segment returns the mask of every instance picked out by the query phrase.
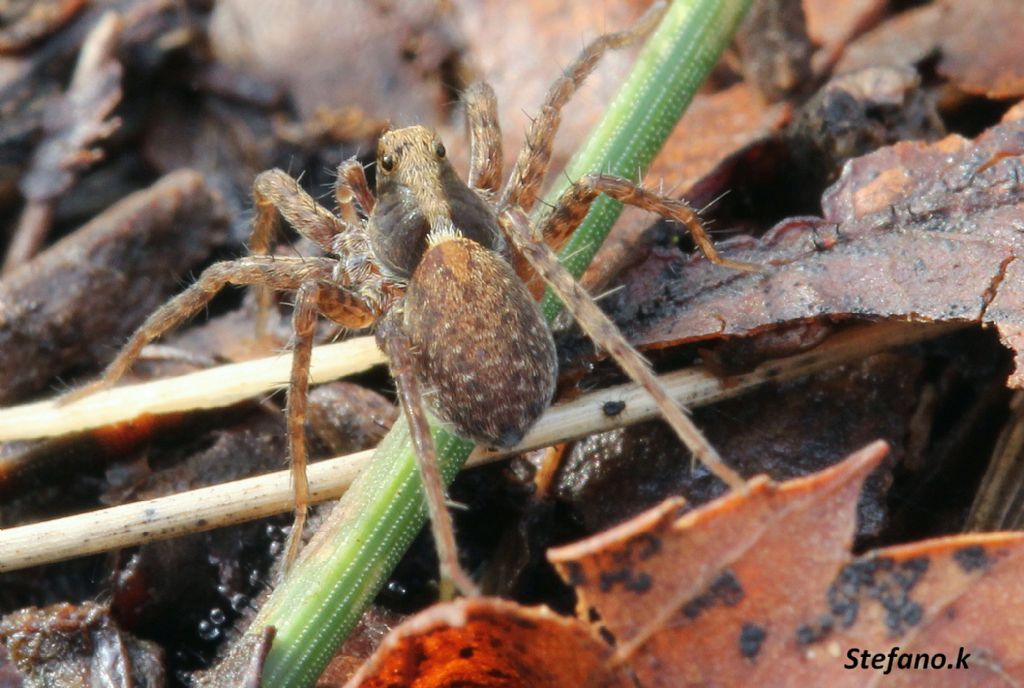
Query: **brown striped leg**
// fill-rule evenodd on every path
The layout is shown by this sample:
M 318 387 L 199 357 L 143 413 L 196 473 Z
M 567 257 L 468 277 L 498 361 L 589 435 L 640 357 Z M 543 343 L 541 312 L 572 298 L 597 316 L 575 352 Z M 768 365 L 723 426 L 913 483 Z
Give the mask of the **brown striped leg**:
M 113 385 L 128 371 L 146 345 L 195 315 L 223 288 L 229 284 L 240 285 L 267 285 L 280 290 L 293 290 L 308 279 L 329 279 L 334 262 L 327 259 L 272 258 L 265 256 L 252 256 L 234 261 L 216 263 L 205 270 L 195 283 L 151 314 L 133 335 L 106 369 L 101 378 L 62 397 L 61 404 L 69 402 Z
M 280 216 L 301 235 L 313 241 L 326 252 L 332 251 L 333 237 L 346 229 L 346 225 L 338 218 L 317 203 L 309 194 L 304 191 L 296 180 L 280 169 L 271 169 L 258 174 L 253 183 L 252 192 L 255 208 L 255 216 L 250 236 L 250 251 L 255 255 L 269 255 L 275 236 Z M 258 339 L 265 340 L 267 335 L 267 316 L 272 304 L 272 286 L 267 284 L 256 285 L 257 295 L 256 331 Z
M 618 329 L 558 261 L 557 256 L 544 242 L 531 240 L 530 220 L 520 208 L 508 208 L 500 215 L 500 224 L 508 240 L 550 286 L 592 341 L 607 352 L 634 381 L 641 385 L 652 396 L 664 418 L 697 459 L 731 488 L 741 488 L 745 483 L 740 475 L 728 467 L 682 408 L 673 401 L 641 355 L 625 339 Z
M 705 256 L 715 264 L 734 269 L 755 272 L 761 270 L 758 266 L 721 257 L 703 226 L 696 212 L 683 199 L 675 199 L 650 191 L 635 183 L 616 176 L 601 174 L 588 174 L 573 184 L 564 192 L 555 208 L 545 219 L 541 227 L 541 236 L 554 251 L 561 247 L 585 217 L 593 201 L 602 193 L 616 200 L 679 222 L 685 225 L 695 242 Z
M 503 159 L 501 132 L 498 116 L 496 97 L 492 88 L 484 82 L 479 82 L 472 85 L 463 95 L 466 111 L 466 122 L 471 147 L 468 181 L 469 187 L 496 193 L 500 190 Z
M 435 449 L 413 365 L 410 343 L 398 324 L 398 315 L 386 319 L 378 334 L 390 363 L 392 375 L 395 379 L 403 413 L 408 423 L 423 487 L 432 531 L 440 562 L 441 592 L 443 598 L 450 597 L 452 584 L 463 596 L 480 596 L 480 590 L 460 565 L 451 516 L 446 505 L 444 483 L 439 470 Z
M 575 60 L 550 87 L 539 113 L 530 126 L 510 179 L 503 195 L 501 205 L 516 205 L 527 211 L 532 209 L 549 165 L 554 139 L 560 123 L 561 110 L 608 50 L 625 47 L 643 38 L 656 27 L 667 7 L 666 2 L 655 2 L 633 26 L 623 31 L 600 36 L 588 45 Z
M 286 543 L 282 574 L 290 568 L 298 555 L 309 506 L 309 486 L 306 472 L 307 462 L 307 448 L 304 425 L 307 413 L 310 363 L 318 311 L 319 289 L 317 282 L 305 282 L 296 294 L 292 320 L 294 337 L 292 365 L 286 403 L 289 452 L 295 514 L 293 525 Z

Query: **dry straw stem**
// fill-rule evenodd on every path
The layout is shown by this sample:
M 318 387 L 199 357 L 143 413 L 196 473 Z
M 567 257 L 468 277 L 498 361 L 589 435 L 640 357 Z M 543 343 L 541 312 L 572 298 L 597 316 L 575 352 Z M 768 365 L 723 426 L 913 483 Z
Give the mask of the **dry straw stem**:
M 291 510 L 293 497 L 287 470 L 156 499 L 0 531 L 0 572 L 126 547 L 242 522 Z M 792 357 L 766 362 L 751 372 L 723 380 L 699 368 L 681 369 L 660 378 L 674 399 L 688 406 L 699 406 L 735 396 L 764 383 L 789 380 L 865 357 L 887 348 L 909 344 L 949 332 L 962 324 L 928 325 L 888 322 L 855 328 L 839 334 L 813 350 Z M 478 465 L 529 450 L 658 417 L 658 412 L 648 395 L 635 384 L 626 384 L 598 391 L 548 410 L 519 446 L 502 452 L 475 452 L 466 465 Z M 314 502 L 339 497 L 371 458 L 372 449 L 314 464 L 308 469 Z M 622 413 L 608 417 L 601 408 L 609 401 L 626 403 Z M 197 375 L 186 375 L 163 383 L 191 384 Z M 287 360 L 275 361 L 287 370 Z M 256 368 L 267 361 L 255 361 Z
M 145 416 L 223 407 L 287 387 L 292 357 L 290 352 L 261 359 L 226 365 L 176 377 L 133 385 L 127 385 L 94 394 L 66 405 L 51 400 L 0 410 L 0 441 L 5 441 L 54 437 L 130 421 Z M 311 384 L 318 384 L 363 371 L 385 360 L 371 336 L 316 348 L 313 353 L 310 376 Z

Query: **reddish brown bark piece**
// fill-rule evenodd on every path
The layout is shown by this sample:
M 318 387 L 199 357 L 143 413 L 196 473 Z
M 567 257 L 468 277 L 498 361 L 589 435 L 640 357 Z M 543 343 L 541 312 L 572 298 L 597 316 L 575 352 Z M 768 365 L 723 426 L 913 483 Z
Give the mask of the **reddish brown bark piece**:
M 1024 236 L 1018 231 L 1024 219 L 1024 165 L 1024 121 L 1010 119 L 971 141 L 954 135 L 930 145 L 905 141 L 848 162 L 839 181 L 823 196 L 824 218 L 793 218 L 777 225 L 762 240 L 734 243 L 727 257 L 765 266 L 762 274 L 746 275 L 726 272 L 696 258 L 683 270 L 664 255 L 656 255 L 626 277 L 626 289 L 615 296 L 619 322 L 634 323 L 626 328 L 631 341 L 640 345 L 659 346 L 716 336 L 751 333 L 774 325 L 826 316 L 896 317 L 923 320 L 995 323 L 1005 343 L 1017 352 L 1017 370 L 1009 381 L 1012 386 L 1024 386 L 1024 311 L 1024 269 L 1016 258 L 1024 248 Z M 676 274 L 667 290 L 661 281 L 653 291 L 650 280 L 662 280 L 666 271 Z
M 445 686 L 530 686 L 537 688 L 569 686 L 623 687 L 631 685 L 619 671 L 607 666 L 610 649 L 592 636 L 581 622 L 558 615 L 543 607 L 527 608 L 500 599 L 482 598 L 437 605 L 417 615 L 394 630 L 356 676 L 346 685 L 350 688 L 403 686 L 409 688 L 429 688 Z
M 952 537 L 877 551 L 856 559 L 850 557 L 856 503 L 863 479 L 887 452 L 884 443 L 874 443 L 827 471 L 778 485 L 761 478 L 751 482 L 749 495 L 732 495 L 678 518 L 678 502 L 671 501 L 586 542 L 550 551 L 549 556 L 564 579 L 576 587 L 582 612 L 600 620 L 617 641 L 619 658 L 628 663 L 644 686 L 863 686 L 880 679 L 885 666 L 858 670 L 843 665 L 860 664 L 863 649 L 873 652 L 945 653 L 941 671 L 895 671 L 886 680 L 899 685 L 978 686 L 999 684 L 999 676 L 1024 677 L 1024 656 L 1019 645 L 1024 633 L 1024 597 L 1018 592 L 1024 537 L 1018 534 Z M 947 671 L 946 665 L 955 662 L 963 645 L 970 670 Z

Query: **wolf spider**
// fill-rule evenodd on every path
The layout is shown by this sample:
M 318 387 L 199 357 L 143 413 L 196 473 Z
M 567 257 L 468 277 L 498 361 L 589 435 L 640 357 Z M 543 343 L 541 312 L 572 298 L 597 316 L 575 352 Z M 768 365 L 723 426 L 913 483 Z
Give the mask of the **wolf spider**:
M 742 270 L 751 267 L 719 257 L 694 212 L 685 202 L 658 195 L 624 179 L 593 173 L 573 183 L 537 228 L 528 217 L 546 173 L 561 110 L 606 50 L 631 44 L 648 33 L 660 20 L 666 5 L 658 3 L 628 30 L 602 36 L 590 44 L 551 86 L 504 189 L 500 184 L 502 154 L 495 96 L 489 85 L 477 83 L 464 94 L 471 150 L 468 184 L 457 176 L 436 133 L 420 125 L 386 132 L 378 143 L 376 193 L 371 192 L 361 164 L 352 159 L 340 165 L 334 195 L 343 215 L 336 215 L 316 203 L 291 176 L 276 168 L 259 174 L 252 186 L 256 212 L 252 231 L 251 256 L 215 264 L 202 273 L 195 284 L 151 315 L 109 365 L 101 379 L 73 394 L 77 397 L 116 382 L 148 343 L 194 315 L 227 284 L 258 286 L 264 318 L 271 290 L 296 291 L 293 316 L 294 356 L 286 402 L 296 513 L 285 562 L 296 556 L 309 500 L 304 429 L 313 334 L 318 313 L 349 329 L 375 326 L 377 341 L 388 357 L 417 456 L 444 580 L 468 595 L 477 589 L 460 567 L 424 404 L 457 434 L 494 447 L 513 447 L 553 400 L 557 369 L 554 340 L 526 283 L 536 274 L 549 284 L 590 337 L 655 398 L 664 417 L 695 457 L 733 488 L 743 480 L 724 463 L 681 408 L 672 401 L 646 363 L 557 260 L 555 253 L 584 217 L 599 193 L 684 223 L 709 260 Z M 326 257 L 295 258 L 267 256 L 280 217 L 326 252 Z

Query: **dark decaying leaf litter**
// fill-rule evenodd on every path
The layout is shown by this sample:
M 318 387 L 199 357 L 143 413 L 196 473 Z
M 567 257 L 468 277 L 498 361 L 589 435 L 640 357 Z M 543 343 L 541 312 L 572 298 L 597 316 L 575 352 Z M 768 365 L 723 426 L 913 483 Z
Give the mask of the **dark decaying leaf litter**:
M 768 474 L 745 495 L 714 502 L 724 488 L 682 450 L 666 425 L 652 422 L 585 438 L 542 458 L 532 455 L 463 474 L 451 489 L 462 556 L 494 598 L 437 606 L 433 543 L 422 534 L 318 685 L 356 685 L 664 685 L 866 685 L 874 672 L 841 670 L 847 647 L 974 653 L 971 672 L 927 672 L 938 685 L 992 685 L 997 674 L 1021 683 L 1019 537 L 957 534 L 987 522 L 981 513 L 1015 514 L 1024 484 L 1011 466 L 1021 443 L 1013 390 L 1024 387 L 1024 145 L 1024 10 L 1018 1 L 756 0 L 750 18 L 645 178 L 698 206 L 727 257 L 763 266 L 754 274 L 721 270 L 694 253 L 682 228 L 627 211 L 585 278 L 604 308 L 660 370 L 701 362 L 725 376 L 816 346 L 839 330 L 883 319 L 964 324 L 959 332 L 753 391 L 694 413 L 720 453 L 746 476 Z M 439 129 L 455 162 L 468 160 L 457 96 L 473 79 L 488 78 L 499 93 L 507 168 L 545 88 L 588 38 L 633 22 L 647 2 L 312 2 L 295 12 L 274 2 L 143 0 L 0 2 L 0 241 L 8 265 L 0 282 L 0 403 L 40 400 L 96 374 L 143 319 L 211 262 L 244 254 L 251 212 L 249 186 L 257 172 L 278 165 L 329 206 L 333 169 L 350 155 L 371 163 L 377 135 L 389 125 L 422 123 Z M 180 686 L 226 651 L 272 582 L 288 515 L 95 557 L 0 575 L 0 686 Z M 69 438 L 0 445 L 0 529 L 283 468 L 287 454 L 281 396 L 275 395 L 222 410 L 150 419 Z M 229 289 L 194 323 L 150 350 L 134 374 L 163 376 L 274 352 L 288 344 L 290 309 L 282 302 L 268 342 L 253 340 L 253 297 Z M 380 369 L 313 390 L 310 427 L 317 458 L 373 447 L 395 419 L 392 382 Z M 554 156 L 557 174 L 626 74 L 636 51 L 615 54 L 569 107 Z M 558 332 L 564 398 L 620 378 L 569 326 Z M 196 675 L 203 686 L 257 685 L 269 637 L 233 647 L 217 673 Z M 281 255 L 313 255 L 310 245 L 286 234 Z M 918 685 L 923 673 L 893 672 L 890 682 Z

